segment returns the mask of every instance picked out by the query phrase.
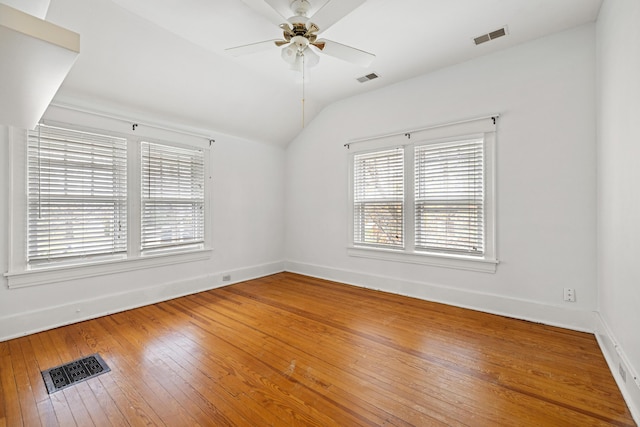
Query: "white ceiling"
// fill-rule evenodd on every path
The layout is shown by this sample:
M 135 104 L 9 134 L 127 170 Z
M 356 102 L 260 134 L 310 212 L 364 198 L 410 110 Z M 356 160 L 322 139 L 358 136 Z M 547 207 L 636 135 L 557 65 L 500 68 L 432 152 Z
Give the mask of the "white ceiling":
M 242 57 L 232 57 L 223 49 L 254 42 L 280 38 L 281 32 L 265 15 L 269 7 L 260 0 L 52 0 L 46 19 L 81 34 L 81 54 L 55 99 L 62 102 L 94 106 L 113 111 L 125 105 L 129 114 L 137 112 L 149 114 L 188 126 L 207 129 L 285 147 L 302 129 L 302 75 L 289 70 L 276 48 Z M 388 85 L 441 68 L 595 20 L 602 0 L 367 0 L 320 36 L 374 53 L 378 56 L 368 69 L 320 54 L 320 63 L 305 75 L 305 120 L 308 124 L 324 107 L 338 100 Z M 476 47 L 473 38 L 507 25 L 509 35 Z M 381 78 L 360 84 L 356 78 L 375 71 Z

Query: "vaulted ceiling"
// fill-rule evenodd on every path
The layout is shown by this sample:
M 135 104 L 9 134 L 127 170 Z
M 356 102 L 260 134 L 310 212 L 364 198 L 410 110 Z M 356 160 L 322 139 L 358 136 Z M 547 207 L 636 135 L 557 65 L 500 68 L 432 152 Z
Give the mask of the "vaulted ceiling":
M 366 68 L 321 54 L 319 65 L 305 73 L 304 86 L 301 73 L 289 70 L 277 47 L 237 58 L 229 54 L 225 48 L 281 37 L 282 33 L 269 17 L 273 12 L 263 0 L 52 0 L 46 19 L 81 34 L 81 54 L 56 97 L 56 101 L 112 111 L 122 108 L 129 114 L 141 113 L 189 126 L 285 146 L 302 130 L 304 97 L 304 122 L 308 123 L 326 106 L 341 99 L 385 86 L 556 32 L 595 21 L 602 0 L 367 0 L 322 33 L 322 37 L 374 53 L 377 58 Z M 472 39 L 505 26 L 508 31 L 507 36 L 476 46 Z M 374 72 L 380 76 L 362 84 L 356 78 Z M 314 7 L 328 0 L 309 0 Z M 288 0 L 281 0 L 286 8 Z

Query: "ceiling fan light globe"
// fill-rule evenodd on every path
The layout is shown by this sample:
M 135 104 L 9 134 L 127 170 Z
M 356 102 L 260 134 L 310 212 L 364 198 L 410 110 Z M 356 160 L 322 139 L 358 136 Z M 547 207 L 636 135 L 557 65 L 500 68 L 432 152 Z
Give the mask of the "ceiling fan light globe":
M 290 66 L 290 70 L 297 72 L 302 72 L 304 64 L 302 55 L 297 55 L 295 59 L 291 64 Z
M 302 55 L 304 56 L 304 65 L 306 68 L 310 68 L 316 66 L 319 62 L 320 58 L 319 57 L 311 48 L 308 48 L 303 51 Z
M 296 45 L 292 43 L 284 47 L 283 48 L 281 52 L 281 56 L 284 61 L 290 64 L 293 64 L 296 60 L 296 58 L 298 54 L 298 49 Z

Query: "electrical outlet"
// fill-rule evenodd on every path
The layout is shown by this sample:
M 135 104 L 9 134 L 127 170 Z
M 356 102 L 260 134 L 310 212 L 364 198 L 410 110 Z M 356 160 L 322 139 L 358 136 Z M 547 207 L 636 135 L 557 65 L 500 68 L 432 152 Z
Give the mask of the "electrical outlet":
M 222 281 L 230 281 L 231 279 L 231 275 L 223 275 L 222 277 Z
M 620 376 L 625 384 L 626 382 L 626 372 L 622 364 L 623 363 L 619 363 L 619 372 Z
M 564 301 L 569 302 L 575 302 L 576 300 L 576 294 L 575 289 L 571 288 L 564 288 Z

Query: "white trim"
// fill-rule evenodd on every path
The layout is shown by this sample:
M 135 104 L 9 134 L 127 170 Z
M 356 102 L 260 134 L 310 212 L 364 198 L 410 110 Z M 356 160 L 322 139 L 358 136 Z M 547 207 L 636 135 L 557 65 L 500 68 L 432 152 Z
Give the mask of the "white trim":
M 408 135 L 418 134 L 417 137 L 424 138 L 433 138 L 430 136 L 426 136 L 427 132 L 442 128 L 457 126 L 461 128 L 465 127 L 470 124 L 477 126 L 475 122 L 483 121 L 489 119 L 493 119 L 497 120 L 501 115 L 497 113 L 453 122 L 432 125 L 412 130 L 408 130 L 379 135 L 352 139 L 343 145 L 349 149 L 351 144 L 358 144 L 358 143 L 397 137 L 405 137 Z
M 155 267 L 161 264 L 172 264 L 210 259 L 212 252 L 213 229 L 212 194 L 212 151 L 209 143 L 189 136 L 175 139 L 180 133 L 167 134 L 173 130 L 167 128 L 150 133 L 129 131 L 125 132 L 114 129 L 108 118 L 84 112 L 80 109 L 66 109 L 62 107 L 53 107 L 46 112 L 45 117 L 53 116 L 53 120 L 45 119 L 49 124 L 81 131 L 105 133 L 114 136 L 126 138 L 128 142 L 127 156 L 128 160 L 128 248 L 127 257 L 106 257 L 76 263 L 72 265 L 63 263 L 44 265 L 30 268 L 26 261 L 26 152 L 27 130 L 7 127 L 9 151 L 9 180 L 10 192 L 8 217 L 9 221 L 8 270 L 4 275 L 8 280 L 8 288 L 16 288 L 53 283 L 69 280 L 98 276 L 115 272 L 122 272 Z M 179 248 L 162 254 L 153 254 L 141 255 L 139 248 L 140 216 L 139 186 L 140 181 L 139 145 L 142 139 L 175 146 L 201 149 L 204 153 L 205 205 L 205 242 L 197 249 L 187 251 Z M 70 124 L 69 112 L 75 113 L 76 123 Z
M 141 289 L 98 297 L 21 313 L 0 318 L 0 341 L 6 340 L 54 328 L 160 302 L 241 282 L 282 272 L 284 268 L 284 262 L 278 261 L 270 263 L 246 267 L 223 273 L 214 273 L 195 277 L 190 279 L 158 284 Z M 231 274 L 232 280 L 223 283 L 221 279 L 223 274 Z
M 610 370 L 636 423 L 640 426 L 640 378 L 633 368 L 629 361 L 623 348 L 617 342 L 608 326 L 600 314 L 596 312 L 595 321 L 595 336 L 598 343 Z M 624 381 L 620 375 L 619 370 L 620 363 L 626 371 L 626 381 Z
M 8 131 L 9 158 L 10 184 L 8 203 L 9 210 L 8 217 L 9 222 L 8 243 L 8 271 L 27 271 L 27 265 L 27 171 L 27 130 L 10 127 Z
M 534 301 L 507 297 L 500 295 L 454 288 L 421 281 L 420 282 L 400 279 L 393 277 L 370 274 L 352 270 L 340 269 L 289 260 L 285 262 L 285 270 L 296 273 L 344 283 L 365 288 L 378 290 L 411 297 L 518 319 L 579 331 L 593 333 L 594 315 L 592 311 L 585 310 L 569 309 L 563 306 L 548 305 Z
M 127 229 L 128 233 L 127 238 L 127 257 L 133 259 L 141 257 L 141 174 L 141 163 L 140 140 L 133 140 L 130 144 L 134 145 L 134 148 L 128 147 L 127 152 L 127 174 L 127 188 L 127 221 L 128 219 Z
M 69 127 L 82 131 L 105 133 L 125 138 L 129 140 L 152 139 L 159 142 L 176 144 L 191 147 L 197 147 L 205 149 L 210 149 L 214 140 L 203 135 L 182 130 L 171 123 L 167 126 L 144 126 L 135 118 L 126 119 L 120 116 L 101 113 L 97 111 L 58 104 L 51 104 L 40 121 L 42 124 L 61 127 Z
M 423 132 L 411 136 L 396 134 L 390 137 L 357 140 L 364 143 L 348 153 L 348 196 L 347 255 L 379 259 L 491 273 L 495 273 L 499 262 L 497 258 L 496 231 L 497 201 L 496 186 L 496 147 L 497 143 L 496 126 L 490 119 L 498 115 L 469 120 L 447 125 L 441 125 L 425 128 Z M 415 223 L 414 200 L 414 148 L 419 146 L 463 139 L 471 136 L 483 139 L 485 200 L 484 207 L 484 255 L 480 257 L 467 257 L 454 254 L 429 254 L 415 251 L 414 244 Z M 404 248 L 395 250 L 388 250 L 357 245 L 354 241 L 354 159 L 357 154 L 394 148 L 402 149 L 404 153 L 404 219 L 403 236 Z
M 409 253 L 389 249 L 349 246 L 346 253 L 350 256 L 416 264 L 426 265 L 490 273 L 495 273 L 497 268 L 498 260 L 492 259 L 466 257 L 462 256 L 444 255 L 417 252 Z
M 209 141 L 214 141 L 213 137 L 200 133 L 176 127 L 169 127 L 149 121 L 144 122 L 133 118 L 129 118 L 113 113 L 102 112 L 59 102 L 52 102 L 50 106 L 66 110 L 94 116 L 117 121 L 132 125 L 140 126 L 144 126 L 155 129 L 168 132 L 177 133 L 188 136 L 205 139 Z
M 122 258 L 96 262 L 89 264 L 81 264 L 51 267 L 21 271 L 13 271 L 3 274 L 8 280 L 8 287 L 12 289 L 39 285 L 56 283 L 64 281 L 93 277 L 123 272 L 169 265 L 210 259 L 213 251 L 209 249 L 203 249 L 186 252 L 156 255 L 149 255 L 136 258 Z

